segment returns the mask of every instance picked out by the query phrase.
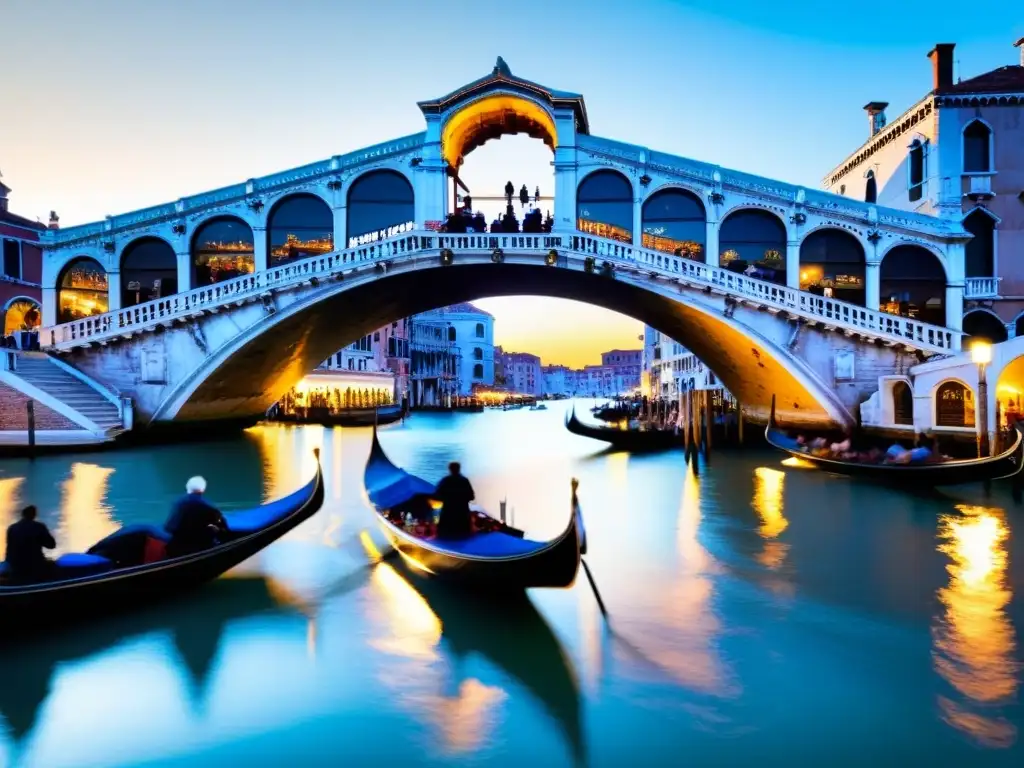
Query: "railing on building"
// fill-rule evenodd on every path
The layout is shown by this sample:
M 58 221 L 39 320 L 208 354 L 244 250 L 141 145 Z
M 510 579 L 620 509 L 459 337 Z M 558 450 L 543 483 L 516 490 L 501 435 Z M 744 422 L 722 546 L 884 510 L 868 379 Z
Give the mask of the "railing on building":
M 999 284 L 1002 278 L 998 277 L 972 277 L 965 279 L 964 292 L 964 299 L 973 300 L 998 298 Z
M 441 234 L 430 232 L 413 232 L 361 246 L 316 256 L 104 314 L 42 329 L 40 339 L 43 346 L 56 351 L 132 335 L 270 295 L 272 291 L 339 278 L 355 270 L 371 266 L 387 271 L 382 262 L 446 251 L 492 256 L 498 251 L 547 259 L 551 251 L 594 260 L 591 265 L 600 270 L 606 261 L 615 270 L 671 280 L 812 321 L 936 353 L 949 353 L 960 349 L 961 332 L 779 285 L 672 255 L 583 234 Z

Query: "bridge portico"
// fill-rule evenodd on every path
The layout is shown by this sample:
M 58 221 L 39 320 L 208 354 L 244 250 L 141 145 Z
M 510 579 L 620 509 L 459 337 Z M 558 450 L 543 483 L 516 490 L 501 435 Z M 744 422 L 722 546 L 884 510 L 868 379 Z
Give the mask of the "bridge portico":
M 514 77 L 501 59 L 491 74 L 439 99 L 421 103 L 426 131 L 307 166 L 84 226 L 46 232 L 43 283 L 44 347 L 68 355 L 74 365 L 136 398 L 140 422 L 254 415 L 337 348 L 397 316 L 483 295 L 526 293 L 584 298 L 646 321 L 693 348 L 756 415 L 766 408 L 772 386 L 790 389 L 794 421 L 848 423 L 858 398 L 866 397 L 844 361 L 854 352 L 875 373 L 903 365 L 902 356 L 925 357 L 959 350 L 966 234 L 959 222 L 891 210 L 591 135 L 583 97 Z M 447 190 L 465 155 L 491 138 L 520 131 L 543 141 L 554 151 L 554 229 L 552 233 L 438 234 L 450 212 Z M 277 354 L 289 360 L 256 377 L 248 394 L 233 389 L 235 363 Z M 756 363 L 739 362 L 744 356 L 774 361 L 771 382 Z M 190 372 L 187 384 L 164 372 L 180 367 Z M 317 316 L 346 316 L 321 328 Z M 761 380 L 764 392 L 752 390 L 748 377 Z M 398 278 L 419 273 L 412 283 Z

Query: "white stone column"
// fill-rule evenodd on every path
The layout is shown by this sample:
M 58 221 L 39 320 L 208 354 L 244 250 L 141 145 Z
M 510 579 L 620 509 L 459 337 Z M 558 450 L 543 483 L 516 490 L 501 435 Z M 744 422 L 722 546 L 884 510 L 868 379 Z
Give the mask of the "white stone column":
M 344 250 L 348 248 L 347 229 L 347 208 L 343 197 L 341 204 L 333 209 L 333 228 L 334 250 Z
M 716 267 L 720 266 L 719 229 L 719 224 L 717 220 L 713 220 L 709 218 L 706 224 L 705 261 L 710 266 Z
M 643 208 L 642 198 L 638 198 L 634 200 L 633 211 L 633 224 L 632 228 L 633 244 L 637 247 L 642 247 L 643 242 L 642 231 L 643 227 L 642 220 L 642 206 Z
M 555 152 L 555 196 L 553 216 L 554 220 L 554 231 L 571 232 L 576 230 L 577 208 L 576 194 L 577 190 L 577 177 L 576 154 L 575 148 L 560 147 Z
M 55 288 L 49 287 L 44 287 L 41 292 L 42 318 L 42 326 L 51 326 L 57 324 L 57 292 Z
M 790 240 L 787 242 L 786 261 L 786 272 L 787 286 L 791 288 L 799 289 L 800 283 L 800 240 Z
M 865 307 L 870 310 L 878 310 L 880 305 L 880 264 L 876 262 L 867 262 L 865 265 Z
M 946 324 L 951 330 L 962 331 L 963 307 L 963 284 L 958 285 L 947 285 L 945 300 Z
M 120 309 L 122 305 L 122 290 L 121 275 L 119 271 L 113 271 L 108 273 L 108 311 L 112 311 Z
M 191 254 L 188 250 L 177 253 L 177 272 L 178 292 L 183 293 L 195 287 L 193 284 L 193 274 Z
M 269 261 L 267 234 L 266 227 L 253 226 L 254 248 L 254 255 L 255 271 L 259 272 L 268 270 Z

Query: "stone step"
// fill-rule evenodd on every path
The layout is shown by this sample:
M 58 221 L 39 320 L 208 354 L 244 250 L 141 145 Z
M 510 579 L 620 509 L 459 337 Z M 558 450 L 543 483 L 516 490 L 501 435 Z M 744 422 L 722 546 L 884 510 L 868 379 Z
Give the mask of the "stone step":
M 118 407 L 77 377 L 60 368 L 45 355 L 20 355 L 16 372 L 24 381 L 42 390 L 60 401 L 65 405 L 97 425 L 105 434 L 113 430 L 123 430 Z

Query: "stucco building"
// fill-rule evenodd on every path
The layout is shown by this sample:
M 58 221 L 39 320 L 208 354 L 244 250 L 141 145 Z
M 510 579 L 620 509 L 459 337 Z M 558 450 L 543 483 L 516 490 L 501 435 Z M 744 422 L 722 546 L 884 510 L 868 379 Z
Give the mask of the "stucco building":
M 0 245 L 2 249 L 0 265 L 0 315 L 3 335 L 38 327 L 42 321 L 41 304 L 42 253 L 39 245 L 40 233 L 48 227 L 43 224 L 15 214 L 9 210 L 9 196 L 11 189 L 0 180 Z M 57 223 L 56 215 L 51 213 L 51 225 L 55 227 Z

